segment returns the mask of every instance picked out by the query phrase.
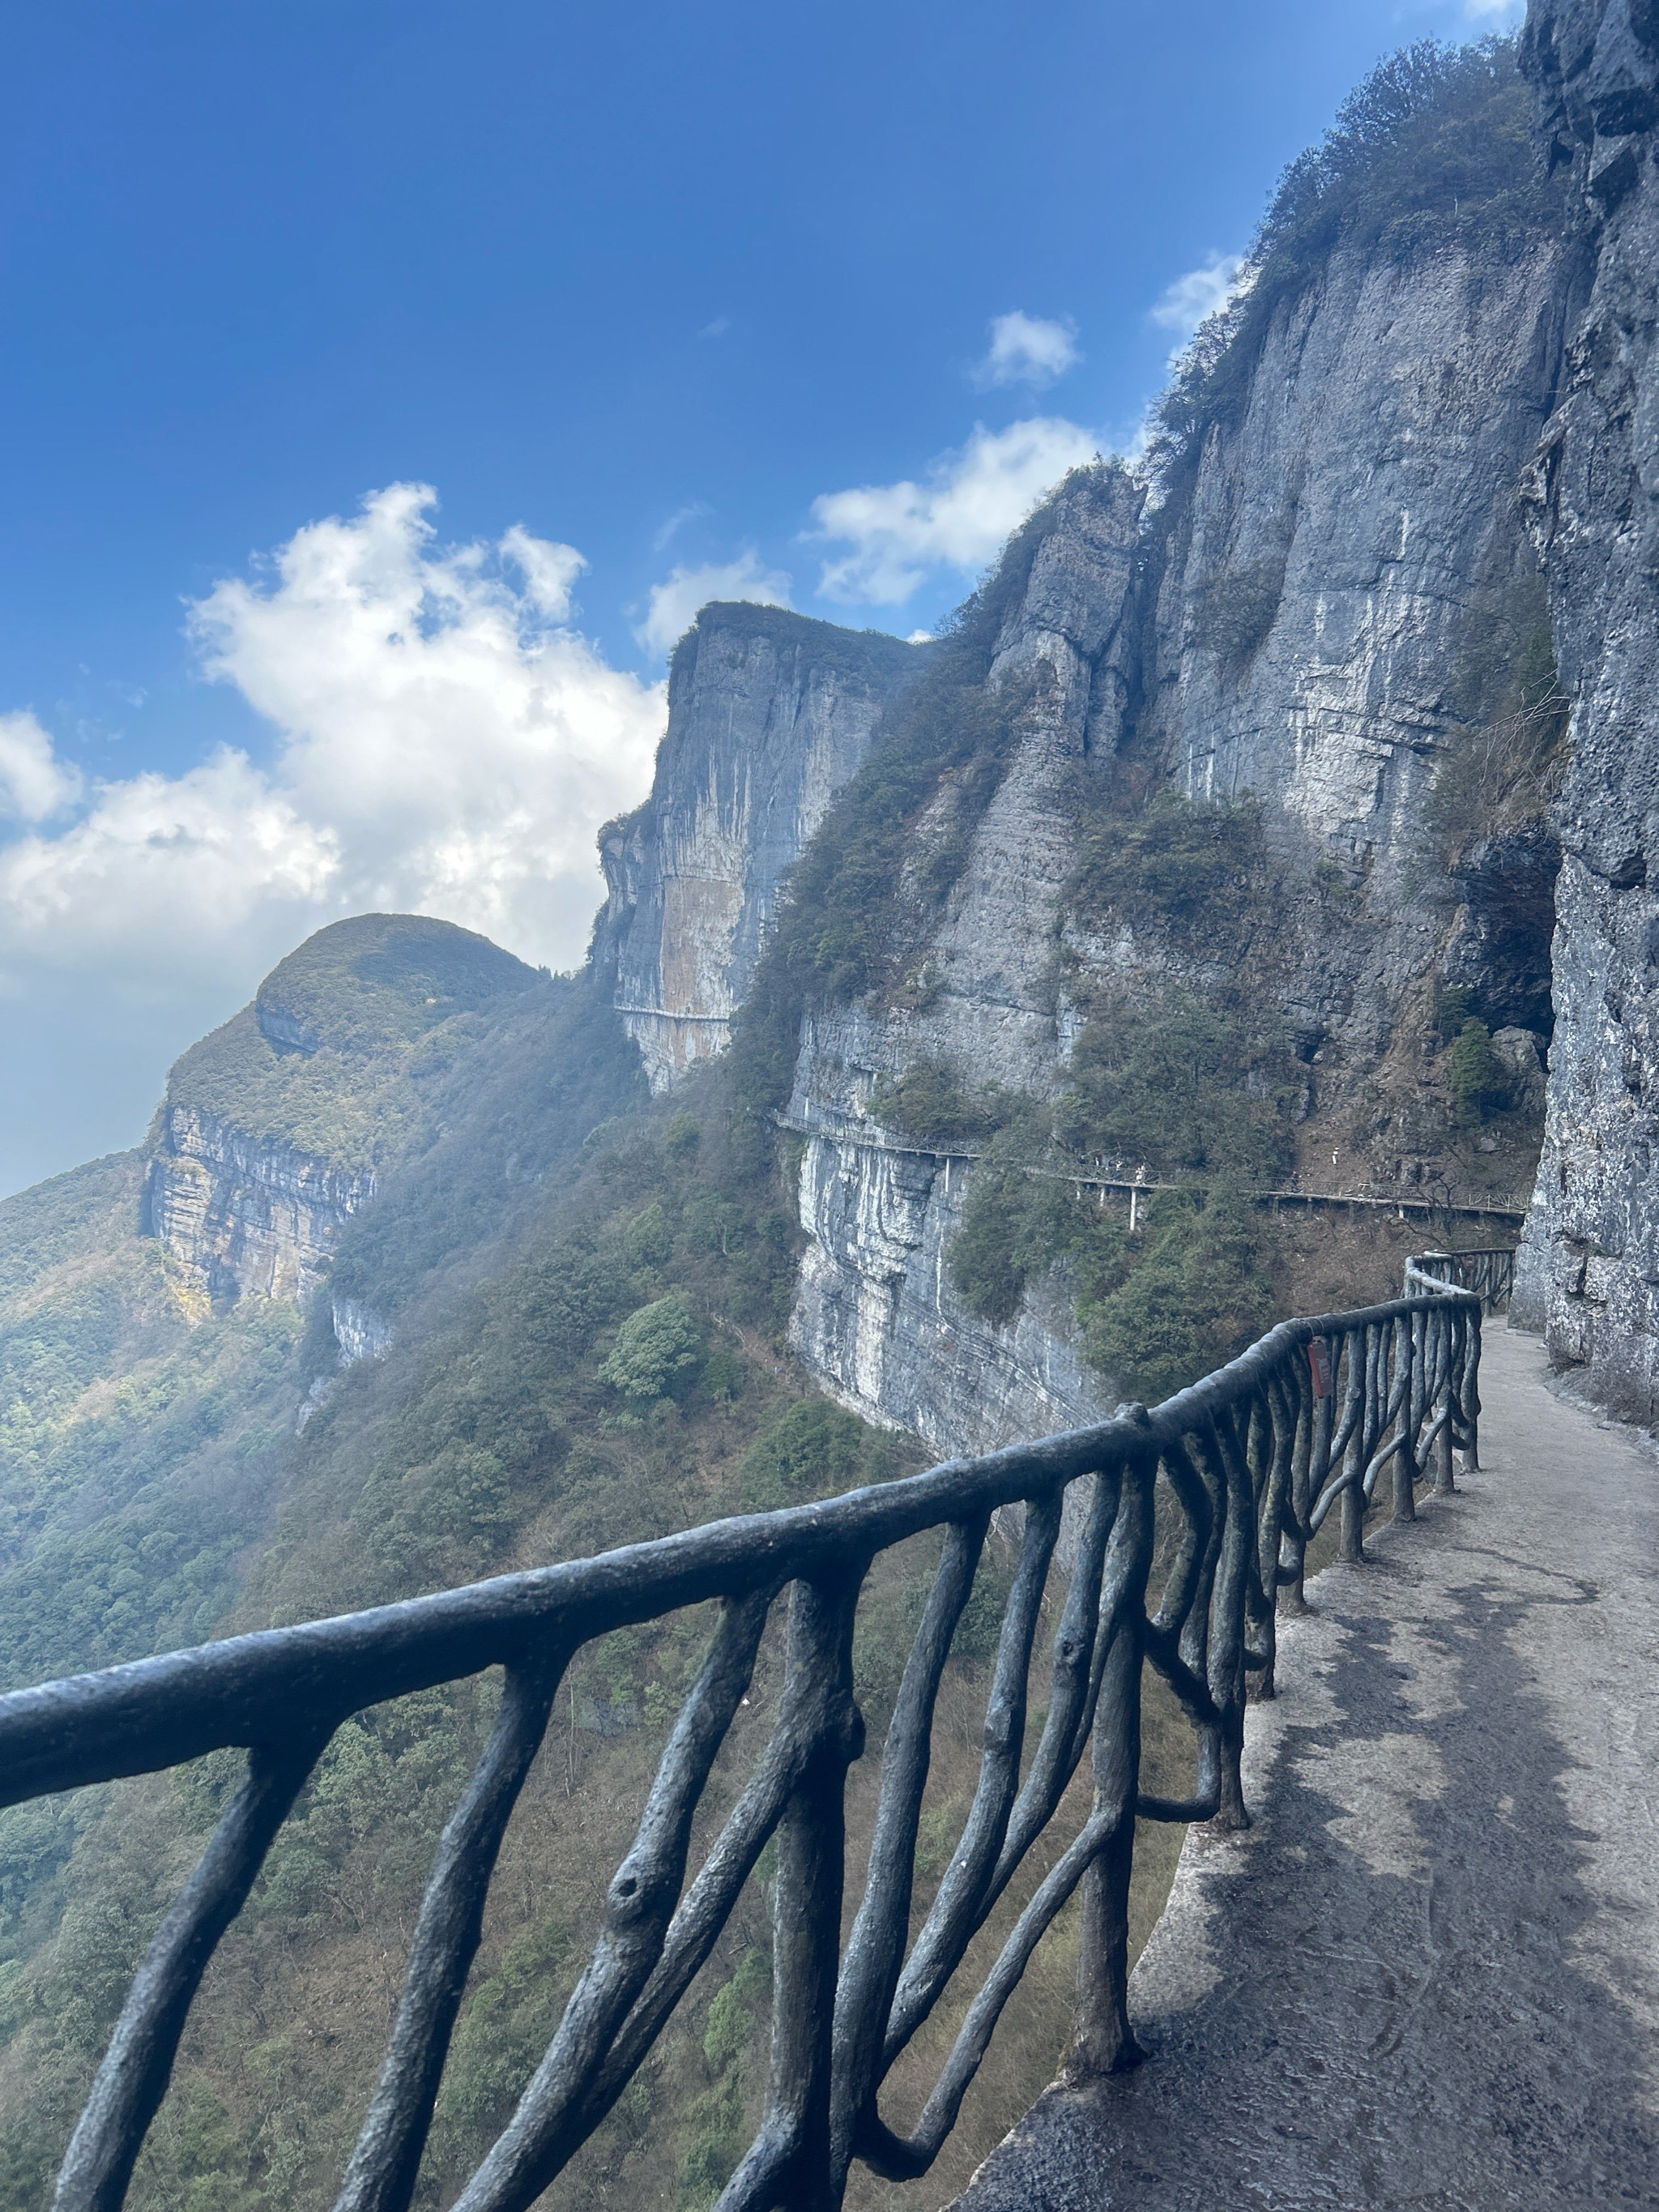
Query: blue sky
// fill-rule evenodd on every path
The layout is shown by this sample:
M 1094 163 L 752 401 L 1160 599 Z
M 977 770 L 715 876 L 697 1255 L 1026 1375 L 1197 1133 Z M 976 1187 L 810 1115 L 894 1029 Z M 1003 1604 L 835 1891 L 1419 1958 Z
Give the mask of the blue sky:
M 243 1000 L 270 960 L 318 922 L 372 902 L 451 914 L 556 965 L 577 958 L 598 888 L 588 858 L 597 821 L 641 795 L 660 718 L 663 646 L 701 596 L 754 591 L 853 624 L 925 629 L 957 599 L 1042 481 L 1082 452 L 1131 438 L 1190 307 L 1246 241 L 1273 179 L 1376 58 L 1410 38 L 1505 27 L 1515 9 L 1453 0 L 1160 1 L 685 6 L 363 0 L 152 0 L 143 7 L 62 3 L 0 13 L 0 1012 L 13 1045 L 0 1097 L 0 1191 L 140 1136 L 171 1057 Z

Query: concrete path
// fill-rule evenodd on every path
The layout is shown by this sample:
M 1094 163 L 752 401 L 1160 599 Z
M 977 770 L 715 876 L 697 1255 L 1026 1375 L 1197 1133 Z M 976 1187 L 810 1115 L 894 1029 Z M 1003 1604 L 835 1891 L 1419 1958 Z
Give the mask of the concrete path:
M 1420 2212 L 1539 2212 L 1659 2205 L 1659 1462 L 1642 1442 L 1548 1391 L 1540 1344 L 1489 1322 L 1483 1370 L 1482 1470 L 1412 1528 L 1368 1535 L 1371 1565 L 1328 1570 L 1310 1587 L 1316 1617 L 1285 1625 L 1278 1701 L 1252 1709 L 1245 1785 L 1257 1825 L 1237 1842 L 1190 1833 L 1170 1901 L 1132 1982 L 1132 2010 L 1151 2063 L 1096 2091 L 1048 2093 L 957 2201 L 963 2212 L 1223 2212 L 1223 2208 L 1411 2207 Z

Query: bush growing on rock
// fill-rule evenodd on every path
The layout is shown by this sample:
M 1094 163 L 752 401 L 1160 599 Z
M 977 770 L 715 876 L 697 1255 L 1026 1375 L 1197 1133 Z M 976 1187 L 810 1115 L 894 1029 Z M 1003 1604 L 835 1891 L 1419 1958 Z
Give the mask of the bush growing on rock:
M 1504 1068 L 1492 1048 L 1491 1033 L 1486 1023 L 1474 1017 L 1466 1019 L 1447 1056 L 1447 1076 L 1458 1121 L 1466 1127 L 1483 1120 L 1504 1103 L 1507 1090 Z

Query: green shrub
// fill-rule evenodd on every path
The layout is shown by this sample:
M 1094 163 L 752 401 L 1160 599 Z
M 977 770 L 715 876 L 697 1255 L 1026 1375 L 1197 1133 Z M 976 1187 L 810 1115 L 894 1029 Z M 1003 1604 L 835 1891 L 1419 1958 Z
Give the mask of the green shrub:
M 1454 1039 L 1460 1034 L 1464 1024 L 1474 1014 L 1475 992 L 1472 986 L 1441 986 L 1437 990 L 1435 999 L 1435 1028 L 1442 1039 Z
M 628 1223 L 623 1236 L 623 1248 L 629 1267 L 637 1269 L 653 1269 L 664 1266 L 671 1255 L 672 1233 L 667 1213 L 660 1200 L 654 1200 Z
M 702 2041 L 703 2053 L 708 2064 L 718 2073 L 755 2054 L 757 2008 L 763 2004 L 768 1991 L 768 1964 L 758 1949 L 746 1952 L 731 1978 L 718 1990 L 709 2004 Z
M 767 1510 L 842 1492 L 885 1475 L 891 1468 L 878 1439 L 860 1419 L 823 1397 L 810 1397 L 791 1406 L 750 1447 L 742 1463 L 739 1481 L 744 1504 L 751 1510 Z
M 681 2176 L 677 2212 L 708 2212 L 731 2177 L 747 2144 L 750 2130 L 745 2123 L 747 2094 L 758 2073 L 757 2061 L 765 2045 L 762 2019 L 769 1983 L 769 1961 L 759 1949 L 746 1952 L 731 1978 L 716 1992 L 708 2008 L 702 2048 L 712 2080 L 709 2087 L 694 2100 L 687 2118 L 693 2134 Z
M 1491 1033 L 1485 1022 L 1472 1017 L 1465 1021 L 1447 1054 L 1447 1076 L 1457 1121 L 1465 1127 L 1479 1123 L 1503 1103 L 1506 1091 L 1505 1072 L 1492 1048 Z
M 621 1326 L 614 1348 L 599 1370 L 602 1378 L 634 1401 L 648 1402 L 667 1395 L 677 1385 L 689 1381 L 700 1362 L 703 1335 L 683 1292 L 676 1291 L 638 1309 Z
M 1079 1303 L 1089 1360 L 1126 1394 L 1154 1404 L 1238 1353 L 1271 1325 L 1275 1308 L 1272 1284 L 1264 1264 L 1260 1223 L 1247 1199 L 1225 1189 L 1212 1191 L 1203 1204 L 1174 1194 L 1153 1199 L 1145 1253 L 1118 1289 L 1097 1302 Z
M 729 1404 L 742 1397 L 750 1379 L 750 1364 L 739 1355 L 724 1352 L 715 1352 L 704 1360 L 698 1382 L 703 1395 L 712 1401 Z
M 672 1115 L 665 1125 L 663 1134 L 664 1151 L 669 1158 L 677 1162 L 689 1159 L 696 1153 L 702 1133 L 695 1116 L 682 1110 Z
M 144 2158 L 145 2179 L 179 2212 L 264 2212 L 270 2200 L 252 2178 L 256 2144 L 206 2081 L 188 2077 L 179 2085 L 171 2103 L 170 2123 L 156 2129 Z
M 1070 1152 L 1082 1158 L 1117 1158 L 1128 1175 L 1145 1165 L 1151 1181 L 1204 1176 L 1269 1186 L 1283 1174 L 1291 1152 L 1289 1126 L 1278 1105 L 1278 1056 L 1233 1018 L 1172 984 L 1160 1004 L 1139 1008 L 1126 1002 L 1095 1015 L 1080 1033 L 1072 1056 L 1070 1088 L 1061 1099 L 1056 1118 L 1059 1136 Z
M 981 1170 L 970 1185 L 961 1224 L 950 1247 L 948 1266 L 951 1282 L 974 1311 L 999 1327 L 1011 1323 L 1018 1316 L 1034 1261 L 1028 1227 L 1028 1181 L 1018 1168 L 1000 1172 Z M 1038 1271 L 1054 1257 L 1044 1250 Z
M 1119 1294 L 1149 1262 L 1152 1247 L 1130 1240 L 1119 1202 L 1105 1206 L 1079 1178 L 1096 1173 L 1100 1163 L 1127 1181 L 1144 1169 L 1146 1181 L 1273 1187 L 1286 1170 L 1291 1149 L 1289 1123 L 1280 1106 L 1279 1052 L 1248 1031 L 1239 1019 L 1171 983 L 1157 1002 L 1103 1004 L 1081 1030 L 1072 1053 L 1070 1086 L 1051 1110 L 1033 1101 L 1003 1101 L 1004 1121 L 973 1173 L 947 1261 L 952 1284 L 973 1311 L 998 1326 L 1014 1321 L 1029 1284 L 1064 1261 L 1079 1319 Z
M 1000 1561 L 988 1540 L 978 1566 L 967 1602 L 956 1626 L 951 1645 L 952 1656 L 974 1666 L 984 1666 L 994 1657 L 999 1644 L 1013 1582 L 1013 1571 Z
M 872 1115 L 885 1126 L 946 1150 L 973 1146 L 994 1133 L 1006 1116 L 1006 1104 L 995 1092 L 975 1098 L 969 1094 L 958 1071 L 946 1061 L 925 1056 L 913 1062 L 898 1078 L 880 1085 L 869 1103 Z
M 1282 551 L 1215 576 L 1196 597 L 1192 611 L 1195 642 L 1213 653 L 1224 667 L 1236 672 L 1247 665 L 1269 635 L 1282 600 L 1286 564 Z
M 1103 811 L 1084 840 L 1080 859 L 1065 896 L 1067 908 L 1089 921 L 1110 918 L 1134 930 L 1206 945 L 1223 942 L 1237 951 L 1239 931 L 1261 910 L 1270 893 L 1269 866 L 1258 805 L 1254 799 L 1193 803 L 1168 789 L 1158 791 L 1133 810 L 1120 804 Z
M 572 1947 L 568 1930 L 558 1917 L 549 1917 L 508 1945 L 498 1969 L 481 1980 L 459 2024 L 434 2117 L 441 2134 L 459 2138 L 466 2147 L 480 2145 L 506 2121 L 551 2039 L 563 2010 Z
M 1023 1165 L 994 1158 L 975 1172 L 964 1206 L 961 1225 L 951 1246 L 948 1264 L 951 1281 L 973 1311 L 997 1325 L 1007 1325 L 1018 1316 L 1027 1284 L 1061 1259 L 1070 1263 L 1074 1278 L 1094 1296 L 1119 1281 L 1129 1263 L 1127 1232 L 1118 1212 L 1102 1207 L 1091 1193 L 1079 1197 L 1056 1168 L 1033 1174 Z
M 1449 866 L 1481 839 L 1542 818 L 1559 790 L 1567 765 L 1570 703 L 1559 682 L 1547 615 L 1540 611 L 1527 634 L 1510 643 L 1510 653 L 1495 671 L 1488 667 L 1467 673 L 1466 685 L 1474 702 L 1475 719 L 1455 733 L 1440 762 L 1421 811 L 1424 832 L 1437 866 Z M 1484 637 L 1485 659 L 1497 658 L 1506 641 Z

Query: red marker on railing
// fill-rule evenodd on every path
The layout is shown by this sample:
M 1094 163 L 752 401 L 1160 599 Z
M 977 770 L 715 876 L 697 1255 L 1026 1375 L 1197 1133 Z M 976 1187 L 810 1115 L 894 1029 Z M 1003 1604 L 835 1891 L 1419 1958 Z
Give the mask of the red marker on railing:
M 1315 1395 L 1318 1398 L 1329 1398 L 1333 1394 L 1333 1380 L 1328 1346 L 1324 1338 L 1314 1337 L 1308 1342 L 1307 1349 Z

